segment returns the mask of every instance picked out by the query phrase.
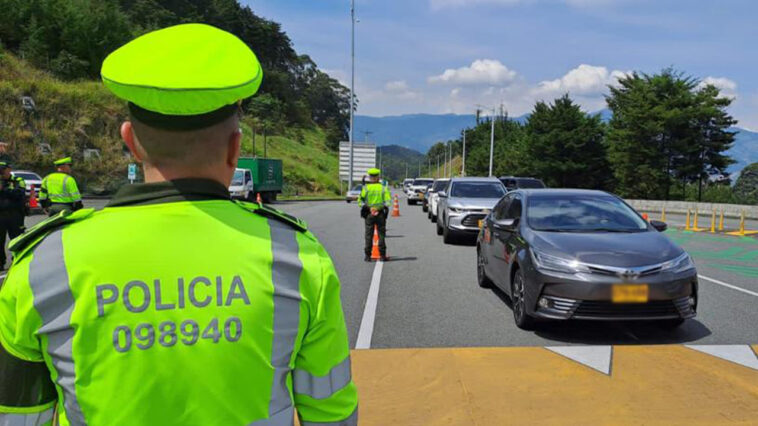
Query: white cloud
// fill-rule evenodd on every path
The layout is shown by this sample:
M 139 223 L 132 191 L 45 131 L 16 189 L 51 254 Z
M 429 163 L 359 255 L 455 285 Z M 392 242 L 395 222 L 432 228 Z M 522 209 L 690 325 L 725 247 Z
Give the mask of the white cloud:
M 595 95 L 605 93 L 608 85 L 614 85 L 618 84 L 618 80 L 629 73 L 617 70 L 609 71 L 606 67 L 581 64 L 558 79 L 545 81 L 540 82 L 534 90 L 535 95 L 559 95 L 564 93 L 568 93 L 572 95 Z
M 442 74 L 429 77 L 427 81 L 431 84 L 481 85 L 484 84 L 498 86 L 506 85 L 514 81 L 517 75 L 515 71 L 509 69 L 498 60 L 488 59 L 480 59 L 475 61 L 469 66 L 463 67 L 456 69 L 446 69 Z
M 401 92 L 408 91 L 409 88 L 406 81 L 402 80 L 397 80 L 399 81 L 390 81 L 385 84 L 385 90 L 392 92 Z
M 737 83 L 727 78 L 721 77 L 715 77 L 709 76 L 702 79 L 698 85 L 698 89 L 704 87 L 707 85 L 712 85 L 719 89 L 721 93 L 726 96 L 732 97 L 736 96 Z

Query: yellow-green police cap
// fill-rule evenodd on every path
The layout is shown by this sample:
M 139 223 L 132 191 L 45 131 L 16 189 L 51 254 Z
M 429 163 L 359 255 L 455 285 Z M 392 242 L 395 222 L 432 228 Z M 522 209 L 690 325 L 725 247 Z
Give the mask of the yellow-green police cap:
M 377 176 L 380 174 L 380 170 L 377 168 L 370 168 L 372 169 L 368 169 L 367 174 L 370 176 Z
M 117 96 L 149 111 L 166 115 L 198 115 L 214 111 L 253 95 L 261 84 L 263 73 L 260 63 L 251 49 L 233 34 L 205 24 L 183 24 L 151 32 L 137 38 L 111 53 L 104 61 L 101 70 L 101 76 L 105 86 Z
M 70 157 L 66 157 L 58 160 L 54 161 L 54 165 L 58 166 L 60 165 L 71 164 L 72 162 L 72 158 Z

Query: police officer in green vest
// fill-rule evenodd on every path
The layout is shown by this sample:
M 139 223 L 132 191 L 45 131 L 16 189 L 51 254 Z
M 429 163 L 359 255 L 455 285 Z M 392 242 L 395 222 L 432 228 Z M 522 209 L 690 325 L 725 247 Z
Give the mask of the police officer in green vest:
M 330 257 L 303 222 L 259 204 L 232 201 L 227 190 L 235 170 L 241 142 L 239 101 L 256 93 L 264 73 L 253 51 L 234 35 L 203 24 L 184 24 L 145 34 L 112 53 L 103 63 L 101 74 L 106 87 L 129 103 L 130 120 L 121 125 L 121 136 L 137 161 L 142 164 L 146 183 L 123 187 L 103 210 L 66 211 L 33 228 L 10 244 L 16 258 L 0 291 L 0 414 L 0 424 L 44 424 L 56 416 L 60 425 L 292 425 L 296 414 L 302 425 L 357 425 L 357 390 L 351 378 L 348 338 L 340 300 L 340 283 Z
M 65 157 L 54 162 L 57 171 L 46 176 L 42 181 L 39 194 L 39 200 L 41 205 L 50 216 L 54 216 L 64 210 L 75 211 L 83 207 L 79 190 L 75 180 L 71 175 L 71 167 L 72 161 L 71 157 Z
M 385 239 L 386 231 L 386 222 L 388 215 L 391 198 L 390 190 L 385 185 L 380 182 L 380 170 L 376 168 L 372 168 L 367 171 L 369 178 L 369 183 L 363 186 L 358 202 L 362 210 L 361 214 L 365 221 L 365 243 L 364 248 L 365 256 L 364 260 L 370 263 L 373 242 L 374 228 L 377 228 L 379 239 L 378 243 L 382 262 L 387 260 Z
M 6 233 L 9 239 L 15 238 L 23 233 L 24 227 L 24 219 L 26 215 L 26 187 L 24 179 L 19 176 L 12 176 L 11 166 L 5 162 L 0 162 L 0 269 L 5 269 L 6 260 L 5 247 Z

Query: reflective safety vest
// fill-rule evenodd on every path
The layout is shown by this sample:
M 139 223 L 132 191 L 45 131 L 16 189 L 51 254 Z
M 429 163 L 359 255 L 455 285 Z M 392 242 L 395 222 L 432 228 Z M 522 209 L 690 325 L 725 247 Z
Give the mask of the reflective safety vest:
M 56 405 L 60 425 L 292 425 L 295 409 L 303 425 L 330 423 L 353 425 L 357 423 L 357 390 L 351 378 L 348 338 L 340 300 L 340 282 L 328 253 L 302 223 L 263 206 L 218 199 L 113 207 L 94 212 L 91 208 L 54 216 L 13 241 L 14 262 L 0 291 L 0 364 L 4 352 L 30 366 L 44 366 L 54 383 L 54 395 L 45 401 L 43 388 L 21 389 L 30 379 L 4 384 L 20 391 L 9 402 L 0 400 L 0 423 L 50 421 Z
M 390 190 L 384 185 L 380 183 L 370 183 L 363 186 L 358 201 L 360 206 L 366 205 L 369 207 L 389 207 L 391 202 L 391 197 Z
M 81 196 L 78 188 L 75 179 L 66 173 L 58 172 L 54 172 L 45 177 L 42 181 L 39 193 L 39 201 L 48 200 L 52 203 L 73 203 L 81 200 Z

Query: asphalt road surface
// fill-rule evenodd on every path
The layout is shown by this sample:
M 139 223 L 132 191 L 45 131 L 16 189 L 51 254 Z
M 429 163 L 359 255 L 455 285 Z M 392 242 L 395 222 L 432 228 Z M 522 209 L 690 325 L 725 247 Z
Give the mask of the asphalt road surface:
M 617 323 L 571 322 L 549 324 L 534 332 L 520 330 L 514 325 L 507 297 L 499 291 L 479 288 L 476 282 L 474 245 L 445 245 L 419 206 L 409 206 L 401 199 L 401 217 L 389 219 L 387 235 L 388 252 L 392 259 L 377 270 L 377 264 L 363 262 L 363 223 L 356 205 L 343 202 L 299 202 L 279 203 L 274 206 L 305 220 L 332 256 L 342 282 L 342 299 L 352 348 L 357 344 L 360 329 L 363 347 L 380 348 L 488 346 L 530 346 L 592 344 L 657 344 L 680 343 L 715 344 L 756 344 L 758 340 L 758 238 L 684 232 L 678 229 L 668 230 L 668 235 L 694 256 L 700 276 L 700 300 L 698 316 L 674 331 L 665 331 L 650 323 Z M 102 208 L 106 200 L 86 200 L 87 207 Z M 684 220 L 671 215 L 671 227 L 683 226 Z M 39 222 L 44 216 L 27 217 L 27 227 Z M 377 295 L 369 298 L 372 279 Z

